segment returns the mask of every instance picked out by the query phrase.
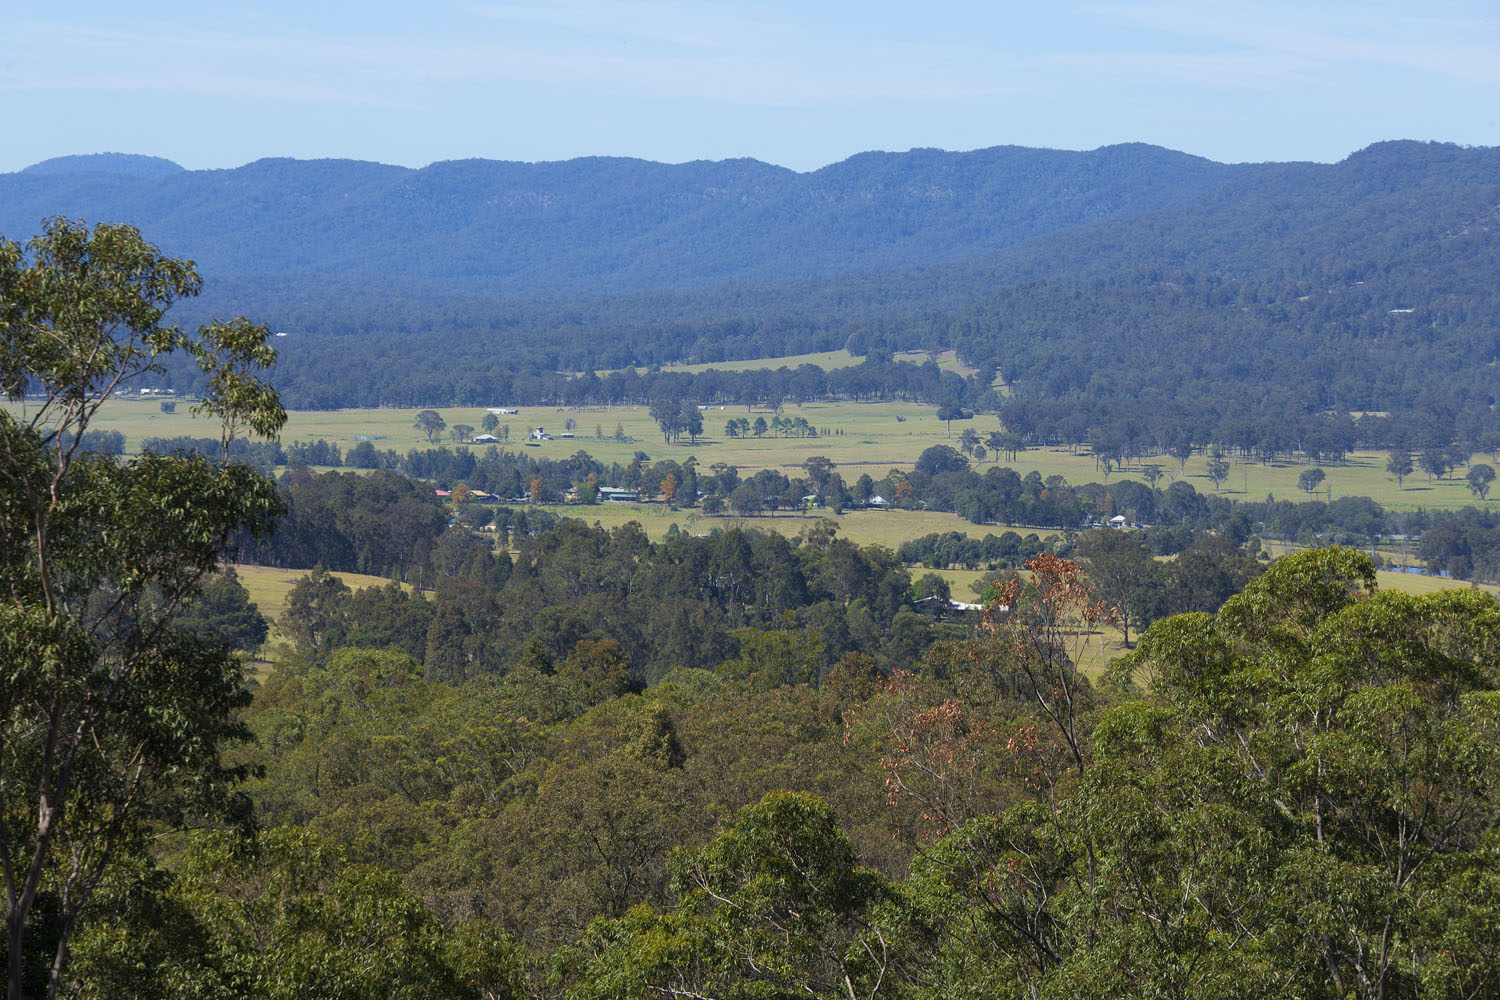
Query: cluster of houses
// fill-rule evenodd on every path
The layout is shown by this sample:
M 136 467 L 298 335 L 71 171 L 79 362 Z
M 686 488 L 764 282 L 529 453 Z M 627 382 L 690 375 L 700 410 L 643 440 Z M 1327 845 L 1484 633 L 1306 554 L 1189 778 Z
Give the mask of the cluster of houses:
M 528 441 L 533 442 L 551 441 L 555 439 L 553 434 L 546 432 L 543 427 L 539 426 L 530 430 L 528 434 Z M 477 444 L 500 444 L 501 438 L 489 433 L 483 433 L 470 438 L 470 443 Z M 566 439 L 576 438 L 575 432 L 566 431 L 557 436 Z M 515 410 L 504 410 L 503 412 L 515 413 Z

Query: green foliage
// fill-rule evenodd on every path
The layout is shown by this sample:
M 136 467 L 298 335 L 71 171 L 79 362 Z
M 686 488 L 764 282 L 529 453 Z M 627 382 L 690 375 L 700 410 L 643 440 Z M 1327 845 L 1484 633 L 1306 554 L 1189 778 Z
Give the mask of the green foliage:
M 171 894 L 209 936 L 208 963 L 219 979 L 214 996 L 362 1000 L 522 996 L 519 972 L 522 957 L 494 932 L 472 927 L 453 933 L 445 930 L 392 872 L 352 863 L 341 853 L 303 832 L 288 829 L 263 832 L 251 845 L 227 836 L 202 836 L 193 845 Z
M 1219 891 L 1197 876 L 1199 898 L 1222 900 L 1204 907 L 1200 941 L 1205 969 L 1235 963 L 1271 994 L 1299 977 L 1365 996 L 1382 996 L 1399 984 L 1447 975 L 1450 941 L 1428 921 L 1435 901 L 1474 891 L 1484 834 L 1495 808 L 1488 791 L 1500 759 L 1491 652 L 1500 638 L 1500 610 L 1489 597 L 1457 591 L 1419 597 L 1390 593 L 1370 596 L 1374 574 L 1366 556 L 1338 549 L 1300 553 L 1277 562 L 1216 618 L 1169 619 L 1150 629 L 1131 661 L 1170 708 L 1154 727 L 1123 743 L 1113 737 L 1125 715 L 1100 725 L 1098 791 L 1114 804 L 1100 831 L 1130 830 L 1130 844 L 1174 844 L 1167 861 L 1179 872 L 1186 833 L 1135 831 L 1120 819 L 1122 782 L 1170 780 L 1184 797 L 1181 808 L 1164 808 L 1161 790 L 1148 791 L 1139 812 L 1162 819 L 1204 817 L 1218 826 L 1193 837 L 1222 855 L 1198 853 L 1229 879 Z M 1181 890 L 1164 885 L 1159 900 Z M 1138 899 L 1128 908 L 1149 913 Z
M 168 305 L 197 293 L 200 281 L 189 263 L 163 257 L 130 226 L 85 226 L 54 218 L 26 248 L 0 240 L 0 383 L 12 400 L 30 396 L 26 409 L 0 413 L 0 653 L 9 667 L 0 686 L 0 752 L 6 780 L 0 788 L 0 853 L 4 876 L 9 996 L 55 995 L 62 986 L 70 944 L 87 917 L 86 907 L 119 855 L 155 828 L 182 824 L 190 815 L 246 820 L 246 803 L 231 788 L 247 771 L 220 758 L 221 747 L 246 735 L 235 715 L 247 702 L 240 665 L 224 647 L 182 626 L 181 615 L 223 556 L 235 531 L 263 536 L 281 507 L 271 484 L 243 465 L 224 464 L 230 443 L 242 429 L 262 436 L 274 434 L 286 418 L 276 394 L 259 376 L 274 360 L 265 329 L 239 320 L 203 327 L 194 335 L 159 323 Z M 90 422 L 117 388 L 159 372 L 172 352 L 189 356 L 208 386 L 198 408 L 221 422 L 220 458 L 146 453 L 126 462 L 81 451 Z M 45 980 L 22 982 L 40 947 L 47 956 Z
M 233 567 L 227 567 L 224 571 L 207 581 L 179 619 L 180 626 L 211 643 L 222 644 L 234 650 L 252 652 L 265 642 L 269 632 L 269 624 L 249 599 L 249 593 L 239 582 Z
M 825 645 L 817 634 L 785 629 L 766 630 L 743 629 L 734 632 L 739 648 L 739 655 L 720 664 L 716 672 L 723 678 L 743 683 L 751 690 L 763 691 L 777 686 L 815 683 L 819 677 L 824 660 Z
M 1486 499 L 1496 474 L 1493 467 L 1487 464 L 1480 463 L 1471 465 L 1466 476 L 1468 487 L 1472 493 L 1482 501 Z
M 660 915 L 642 907 L 614 921 L 595 923 L 583 940 L 587 960 L 580 962 L 569 996 L 639 998 L 663 995 L 758 997 L 875 995 L 896 962 L 896 941 L 887 939 L 877 921 L 889 890 L 877 874 L 858 866 L 826 803 L 807 795 L 776 793 L 740 812 L 733 826 L 700 851 L 680 853 L 672 859 L 674 889 L 684 898 L 676 916 Z

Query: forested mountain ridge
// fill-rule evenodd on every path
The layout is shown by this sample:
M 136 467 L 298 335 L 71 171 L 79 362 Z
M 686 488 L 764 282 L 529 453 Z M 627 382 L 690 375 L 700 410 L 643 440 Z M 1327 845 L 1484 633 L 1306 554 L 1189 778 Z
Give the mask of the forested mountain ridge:
M 1447 445 L 1458 423 L 1489 426 L 1500 328 L 1500 150 L 1398 140 L 1375 144 L 1335 164 L 1283 163 L 1230 167 L 1139 144 L 1078 153 L 1000 147 L 968 153 L 867 153 L 805 175 L 749 160 L 667 165 L 601 157 L 550 164 L 455 161 L 417 170 L 348 161 L 263 160 L 235 170 L 183 172 L 155 180 L 101 173 L 87 157 L 62 176 L 0 175 L 0 232 L 23 236 L 43 213 L 130 218 L 164 248 L 195 256 L 212 280 L 204 297 L 173 313 L 184 324 L 241 312 L 294 335 L 281 342 L 283 390 L 292 406 L 329 407 L 385 402 L 467 406 L 503 390 L 522 403 L 564 401 L 569 393 L 539 384 L 556 373 L 785 355 L 847 347 L 859 355 L 949 345 L 984 374 L 997 370 L 1017 397 L 1068 410 L 1028 421 L 1038 438 L 1092 440 L 1111 426 L 1150 449 L 1179 438 L 1206 443 L 1229 421 L 1332 411 L 1418 411 L 1432 427 L 1388 436 L 1393 444 Z M 187 369 L 170 374 L 178 388 L 196 388 Z M 355 350 L 370 363 L 352 371 L 346 360 Z
M 958 153 L 931 150 L 862 154 L 806 174 L 747 159 L 672 165 L 605 156 L 536 164 L 477 160 L 440 162 L 417 170 L 358 161 L 265 159 L 231 170 L 191 171 L 153 178 L 95 172 L 59 174 L 34 170 L 0 176 L 0 233 L 29 234 L 48 215 L 132 221 L 171 252 L 192 257 L 210 277 L 301 273 L 462 280 L 466 288 L 512 298 L 562 297 L 878 270 L 977 256 L 1047 232 L 1172 204 L 1223 182 L 1244 169 L 1140 144 L 1081 153 L 1005 147 Z

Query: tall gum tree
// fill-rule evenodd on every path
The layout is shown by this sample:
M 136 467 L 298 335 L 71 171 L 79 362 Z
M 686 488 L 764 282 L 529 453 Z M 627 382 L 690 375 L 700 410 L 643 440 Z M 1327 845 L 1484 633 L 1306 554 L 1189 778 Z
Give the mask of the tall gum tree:
M 266 329 L 239 318 L 188 332 L 161 322 L 171 303 L 197 294 L 202 284 L 191 263 L 165 257 L 132 227 L 52 219 L 26 246 L 0 238 L 0 385 L 11 404 L 0 413 L 0 871 L 4 882 L 7 997 L 57 996 L 78 921 L 114 858 L 142 843 L 149 832 L 199 816 L 248 817 L 245 800 L 232 791 L 240 771 L 220 760 L 220 747 L 244 734 L 233 713 L 246 702 L 241 666 L 231 653 L 177 626 L 178 612 L 217 566 L 235 532 L 265 533 L 280 509 L 274 485 L 246 466 L 227 462 L 230 440 L 245 433 L 272 438 L 286 420 L 277 394 L 261 376 L 275 361 Z M 182 352 L 196 360 L 208 386 L 194 413 L 219 419 L 220 456 L 143 454 L 127 460 L 83 452 L 79 445 L 103 404 L 133 383 L 162 374 L 164 357 Z

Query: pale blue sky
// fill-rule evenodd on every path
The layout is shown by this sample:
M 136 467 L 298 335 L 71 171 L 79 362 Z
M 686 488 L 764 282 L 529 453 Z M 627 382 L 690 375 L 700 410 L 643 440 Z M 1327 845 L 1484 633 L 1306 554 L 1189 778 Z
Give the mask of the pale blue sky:
M 1398 137 L 1500 145 L 1500 4 L 1493 0 L 1256 0 L 1031 0 L 884 2 L 661 0 L 428 0 L 424 3 L 343 2 L 41 2 L 0 0 L 0 173 L 66 153 L 121 151 L 166 156 L 190 168 L 231 167 L 265 156 L 348 157 L 414 166 L 459 157 L 549 161 L 594 153 L 673 161 L 748 156 L 806 171 L 869 149 L 968 149 L 1004 144 L 1080 149 L 1127 141 L 1149 142 L 1221 160 L 1336 160 L 1373 141 Z

